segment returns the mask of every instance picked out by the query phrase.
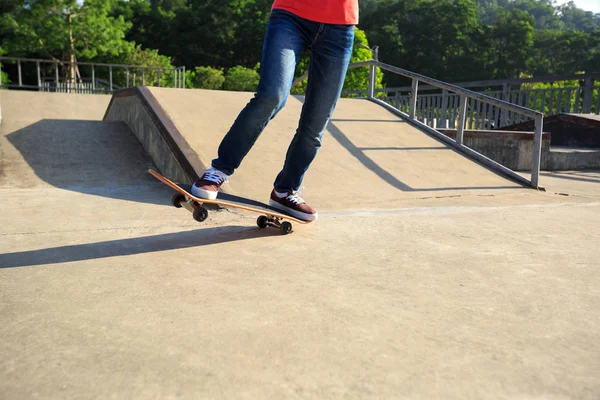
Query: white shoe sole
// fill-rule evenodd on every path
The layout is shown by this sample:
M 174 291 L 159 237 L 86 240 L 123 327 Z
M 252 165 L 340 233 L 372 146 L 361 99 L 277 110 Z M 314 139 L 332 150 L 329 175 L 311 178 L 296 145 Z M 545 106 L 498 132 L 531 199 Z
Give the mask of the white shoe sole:
M 194 185 L 192 185 L 191 190 L 191 192 L 194 196 L 202 198 L 211 200 L 215 200 L 218 196 L 218 192 L 214 191 L 209 191 L 202 189 L 199 188 Z
M 298 211 L 287 207 L 277 202 L 272 199 L 269 200 L 269 205 L 277 209 L 285 212 L 299 219 L 306 221 L 315 221 L 318 217 L 318 213 L 313 214 L 309 214 Z

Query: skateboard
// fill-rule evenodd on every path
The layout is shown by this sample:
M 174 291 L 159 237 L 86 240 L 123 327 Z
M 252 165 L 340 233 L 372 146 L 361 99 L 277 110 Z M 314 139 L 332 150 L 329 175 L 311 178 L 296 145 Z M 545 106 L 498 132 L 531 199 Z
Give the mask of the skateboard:
M 149 169 L 148 172 L 158 180 L 172 188 L 177 192 L 172 196 L 171 201 L 172 205 L 178 208 L 185 208 L 192 213 L 193 218 L 198 222 L 202 222 L 208 218 L 208 210 L 203 204 L 208 204 L 217 205 L 226 208 L 231 208 L 240 209 L 261 214 L 257 220 L 258 227 L 262 229 L 270 227 L 279 229 L 281 233 L 285 235 L 292 232 L 292 222 L 300 224 L 307 224 L 313 221 L 301 220 L 269 205 L 253 200 L 220 192 L 217 199 L 213 200 L 196 197 L 190 191 L 192 185 L 179 184 L 172 181 L 153 170 Z

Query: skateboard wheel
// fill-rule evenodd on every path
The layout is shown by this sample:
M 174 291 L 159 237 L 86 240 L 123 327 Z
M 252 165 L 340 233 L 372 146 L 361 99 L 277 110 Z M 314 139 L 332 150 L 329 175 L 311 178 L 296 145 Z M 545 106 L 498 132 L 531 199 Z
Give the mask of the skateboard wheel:
M 283 222 L 280 227 L 280 230 L 283 235 L 286 235 L 292 232 L 292 225 L 291 223 L 286 221 L 287 222 Z
M 195 209 L 193 213 L 193 217 L 196 221 L 201 222 L 205 221 L 207 219 L 208 215 L 208 211 L 206 208 L 202 207 L 199 207 Z
M 177 208 L 181 208 L 182 206 L 181 202 L 185 202 L 185 196 L 184 196 L 181 194 L 177 193 L 172 196 L 171 201 L 172 205 Z
M 262 215 L 258 217 L 257 222 L 257 226 L 262 229 L 267 228 L 268 226 L 268 217 Z

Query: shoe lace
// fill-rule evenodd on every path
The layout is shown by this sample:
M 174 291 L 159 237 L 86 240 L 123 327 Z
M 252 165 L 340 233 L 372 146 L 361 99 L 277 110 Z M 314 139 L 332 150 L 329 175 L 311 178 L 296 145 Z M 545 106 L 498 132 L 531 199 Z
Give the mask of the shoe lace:
M 298 205 L 306 202 L 298 195 L 301 194 L 301 191 L 294 191 L 296 192 L 292 192 L 286 196 L 286 199 L 291 202 Z
M 203 178 L 204 179 L 219 184 L 228 182 L 227 176 L 222 172 L 218 170 L 214 169 L 210 169 L 210 170 L 205 171 Z

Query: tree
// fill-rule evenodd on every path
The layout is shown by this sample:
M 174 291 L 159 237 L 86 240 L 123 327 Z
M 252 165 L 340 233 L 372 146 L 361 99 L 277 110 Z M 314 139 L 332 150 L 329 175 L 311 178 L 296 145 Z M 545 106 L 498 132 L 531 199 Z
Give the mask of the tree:
M 493 62 L 495 66 L 494 78 L 514 78 L 518 77 L 520 73 L 526 71 L 526 63 L 532 48 L 534 36 L 533 19 L 528 13 L 517 9 L 509 11 L 504 11 L 498 14 L 498 18 L 493 28 L 492 32 L 494 43 L 494 50 L 495 58 Z
M 241 66 L 236 66 L 228 70 L 224 83 L 225 90 L 234 91 L 248 91 L 252 92 L 256 90 L 259 82 L 259 74 L 256 69 L 252 69 Z
M 10 81 L 8 78 L 8 76 L 5 71 L 2 71 L 0 74 L 0 83 L 10 83 Z M 0 49 L 0 57 L 4 52 L 4 51 L 1 46 Z M 0 64 L 0 68 L 2 66 L 1 62 Z
M 143 49 L 138 44 L 133 51 L 126 53 L 124 58 L 121 58 L 121 62 L 128 65 L 135 65 L 151 67 L 161 67 L 160 74 L 158 69 L 148 69 L 134 68 L 129 70 L 129 74 L 136 74 L 129 79 L 134 79 L 134 84 L 141 84 L 143 81 L 146 86 L 158 86 L 160 76 L 160 86 L 167 86 L 173 82 L 173 71 L 170 71 L 174 68 L 169 57 L 159 54 L 158 50 L 148 49 Z M 120 78 L 122 83 L 123 72 L 121 71 L 116 76 L 115 80 Z
M 187 87 L 190 87 L 204 89 L 218 90 L 222 89 L 225 81 L 224 70 L 210 67 L 196 67 L 194 71 L 190 71 L 189 80 L 186 81 Z
M 559 6 L 557 9 L 558 14 L 566 29 L 584 31 L 582 32 L 591 33 L 596 28 L 600 28 L 600 14 L 595 14 L 591 12 L 580 9 L 571 1 L 569 3 Z
M 363 67 L 361 68 L 349 69 L 345 78 L 343 89 L 345 91 L 367 90 L 369 83 L 369 68 Z M 350 63 L 365 61 L 373 59 L 373 55 L 369 47 L 369 43 L 365 32 L 355 27 L 354 43 Z M 383 88 L 383 73 L 380 68 L 376 68 L 376 73 L 375 88 Z M 357 95 L 349 95 L 346 97 L 354 97 Z
M 535 39 L 533 49 L 529 56 L 527 70 L 534 75 L 571 74 L 587 69 L 588 60 L 593 57 L 592 49 L 590 41 L 590 35 L 580 31 L 572 30 L 563 32 L 552 30 L 535 31 Z
M 29 0 L 26 5 L 1 16 L 0 29 L 2 33 L 2 45 L 11 56 L 35 56 L 71 62 L 71 68 L 67 71 L 70 80 L 76 79 L 77 71 L 73 63 L 79 58 L 90 60 L 103 55 L 117 55 L 131 50 L 133 44 L 124 40 L 125 33 L 131 25 L 121 17 L 108 16 L 116 0 L 86 0 L 81 6 L 74 0 Z

